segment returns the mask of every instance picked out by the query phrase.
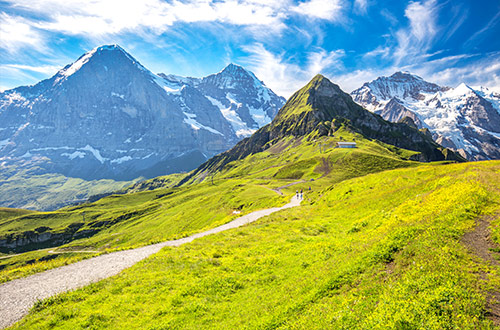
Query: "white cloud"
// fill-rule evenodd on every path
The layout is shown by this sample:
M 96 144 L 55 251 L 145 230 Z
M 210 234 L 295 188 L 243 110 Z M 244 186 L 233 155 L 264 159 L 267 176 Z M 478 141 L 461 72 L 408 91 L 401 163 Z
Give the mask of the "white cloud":
M 418 59 L 420 55 L 425 54 L 430 48 L 438 31 L 438 27 L 436 23 L 439 9 L 436 0 L 428 0 L 424 2 L 411 2 L 405 10 L 405 15 L 409 21 L 409 27 L 407 28 L 401 29 L 396 32 L 396 37 L 398 45 L 394 53 L 396 63 L 401 63 L 401 61 L 414 60 Z
M 447 27 L 445 28 L 446 32 L 443 38 L 445 42 L 449 40 L 462 25 L 468 17 L 469 15 L 469 9 L 461 5 L 458 5 L 451 8 L 451 13 L 452 11 L 453 15 Z
M 49 65 L 32 66 L 28 65 L 16 64 L 3 64 L 5 65 L 0 65 L 0 69 L 9 70 L 9 69 L 27 71 L 46 74 L 48 75 L 52 75 L 56 73 L 59 69 L 61 69 L 59 66 Z
M 436 24 L 437 13 L 436 10 L 436 0 L 429 0 L 423 3 L 417 2 L 413 2 L 409 4 L 405 11 L 405 16 L 409 19 L 410 23 L 411 30 L 410 31 L 412 35 L 416 37 L 417 40 L 422 41 L 426 41 L 433 38 L 437 31 Z
M 442 85 L 454 87 L 463 82 L 469 85 L 481 85 L 486 87 L 495 88 L 500 87 L 500 52 L 491 53 L 491 54 L 474 59 L 475 55 L 462 55 L 452 56 L 433 61 L 426 62 L 412 68 L 412 71 L 432 82 Z
M 367 12 L 367 10 L 370 4 L 369 5 L 369 0 L 355 0 L 354 3 L 354 12 L 358 14 L 366 14 Z
M 5 13 L 0 13 L 0 34 L 1 38 L 0 47 L 11 54 L 17 53 L 21 48 L 28 47 L 41 51 L 45 48 L 45 40 L 41 33 L 32 27 L 29 21 L 21 17 L 12 16 Z
M 292 0 L 195 0 L 186 1 L 174 0 L 168 2 L 160 0 L 71 0 L 5 0 L 12 8 L 28 11 L 44 19 L 34 21 L 24 20 L 28 27 L 71 35 L 83 36 L 89 38 L 101 38 L 105 35 L 113 35 L 132 31 L 138 33 L 145 32 L 159 35 L 165 32 L 174 24 L 178 22 L 192 23 L 201 22 L 215 22 L 241 26 L 251 31 L 262 32 L 264 26 L 267 32 L 272 31 L 278 33 L 286 27 L 284 21 L 291 15 L 298 15 L 331 21 L 338 21 L 342 19 L 343 0 L 311 0 L 294 5 Z
M 310 1 L 303 2 L 296 6 L 290 9 L 295 12 L 309 17 L 322 19 L 332 21 L 339 21 L 342 17 L 343 4 L 342 0 L 308 0 Z
M 29 70 L 24 70 L 19 68 L 6 65 L 0 65 L 0 82 L 5 88 L 3 89 L 10 89 L 20 85 L 34 84 L 40 80 L 36 72 Z
M 27 46 L 40 50 L 47 42 L 51 42 L 61 36 L 76 36 L 89 40 L 94 44 L 112 41 L 125 36 L 129 33 L 160 43 L 162 33 L 176 33 L 172 26 L 178 23 L 213 23 L 205 28 L 211 30 L 225 24 L 240 28 L 238 34 L 250 34 L 257 41 L 264 42 L 281 35 L 282 31 L 287 28 L 287 21 L 290 16 L 302 16 L 308 18 L 326 20 L 332 22 L 341 22 L 345 19 L 344 0 L 309 0 L 297 3 L 291 0 L 140 0 L 4 0 L 5 8 L 19 13 L 29 12 L 30 16 L 16 17 L 2 24 L 2 36 L 10 35 L 2 41 L 3 47 L 13 52 Z M 6 14 L 2 14 L 3 20 L 11 17 Z M 357 0 L 363 3 L 367 0 Z
M 387 21 L 389 23 L 393 26 L 397 25 L 399 22 L 398 20 L 393 13 L 392 13 L 387 9 L 385 8 L 381 10 L 380 13 Z
M 500 20 L 500 12 L 498 12 L 483 28 L 473 34 L 465 43 L 465 44 L 469 45 L 475 40 L 478 38 L 484 33 L 491 30 Z
M 363 57 L 364 58 L 376 57 L 387 58 L 391 53 L 391 49 L 388 47 L 384 47 L 380 46 L 375 49 L 364 54 Z
M 278 94 L 288 98 L 293 93 L 302 87 L 317 74 L 327 69 L 337 66 L 341 66 L 340 59 L 345 53 L 341 50 L 328 52 L 322 49 L 318 49 L 307 54 L 307 63 L 302 67 L 297 64 L 293 63 L 282 54 L 274 54 L 269 51 L 260 43 L 257 43 L 243 47 L 244 51 L 250 54 L 249 57 L 241 60 L 247 64 L 249 69 L 265 82 L 268 87 Z
M 158 35 L 164 33 L 171 26 L 177 22 L 218 22 L 247 27 L 262 26 L 278 31 L 284 27 L 283 21 L 289 13 L 290 0 L 279 1 L 275 0 L 266 1 L 262 0 L 230 0 L 216 1 L 212 0 L 190 1 L 183 1 L 175 0 L 168 2 L 157 0 L 97 0 L 6 0 L 15 8 L 22 9 L 45 16 L 46 19 L 30 22 L 31 26 L 50 31 L 63 33 L 69 35 L 81 35 L 91 37 L 101 37 L 107 34 L 116 34 L 129 31 L 146 30 Z

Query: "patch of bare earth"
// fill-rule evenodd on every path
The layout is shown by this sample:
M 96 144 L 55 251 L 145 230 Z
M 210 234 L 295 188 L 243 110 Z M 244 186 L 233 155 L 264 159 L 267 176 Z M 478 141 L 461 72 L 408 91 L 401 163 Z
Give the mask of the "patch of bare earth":
M 315 171 L 322 173 L 323 173 L 321 177 L 322 178 L 328 175 L 331 171 L 330 163 L 328 157 L 324 158 L 322 158 L 322 163 L 318 166 L 316 167 Z
M 273 145 L 269 148 L 266 151 L 272 154 L 279 154 L 283 152 L 291 143 L 291 141 L 281 141 Z
M 476 255 L 491 266 L 496 267 L 500 266 L 498 259 L 499 253 L 493 251 L 499 247 L 492 240 L 490 234 L 489 226 L 492 220 L 499 218 L 500 214 L 498 214 L 491 216 L 484 216 L 476 219 L 476 226 L 474 230 L 465 234 L 462 239 L 462 242 Z M 495 325 L 500 326 L 500 292 L 495 292 L 489 291 L 487 299 L 487 317 L 494 322 Z M 481 280 L 488 281 L 487 272 L 481 272 Z

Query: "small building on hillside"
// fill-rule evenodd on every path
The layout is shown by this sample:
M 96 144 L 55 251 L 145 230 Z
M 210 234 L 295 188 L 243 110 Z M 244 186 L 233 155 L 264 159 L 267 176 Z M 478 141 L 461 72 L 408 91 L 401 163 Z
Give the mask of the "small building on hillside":
M 338 142 L 337 141 L 336 146 L 339 148 L 356 148 L 356 142 Z

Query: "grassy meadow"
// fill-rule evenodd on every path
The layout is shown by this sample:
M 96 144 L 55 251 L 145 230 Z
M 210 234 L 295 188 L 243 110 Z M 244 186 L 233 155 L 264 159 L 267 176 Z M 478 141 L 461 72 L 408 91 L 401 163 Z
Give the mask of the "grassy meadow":
M 78 290 L 38 302 L 27 317 L 12 328 L 68 329 L 81 328 L 210 329 L 491 329 L 496 327 L 487 311 L 495 301 L 490 293 L 500 291 L 500 279 L 498 266 L 481 259 L 463 237 L 475 228 L 478 217 L 491 217 L 492 240 L 500 244 L 500 161 L 453 164 L 444 162 L 427 164 L 408 161 L 413 152 L 364 138 L 342 127 L 333 136 L 285 138 L 261 152 L 231 163 L 218 173 L 201 173 L 179 187 L 182 176 L 165 177 L 146 181 L 129 189 L 129 193 L 109 196 L 94 202 L 47 212 L 2 211 L 0 219 L 0 239 L 40 231 L 69 235 L 65 241 L 14 255 L 0 254 L 0 282 L 6 281 L 108 252 L 179 238 L 220 225 L 252 211 L 285 204 L 297 189 L 304 189 L 305 197 L 301 206 L 276 213 L 247 226 L 199 239 L 177 248 L 167 248 L 116 276 Z M 338 140 L 358 142 L 355 149 L 334 148 Z M 69 252 L 51 255 L 50 250 Z
M 28 317 L 12 328 L 19 329 L 139 328 L 144 329 L 457 329 L 492 329 L 496 327 L 486 313 L 490 292 L 500 292 L 499 266 L 486 262 L 474 254 L 463 240 L 463 235 L 475 228 L 476 218 L 486 216 L 492 217 L 493 240 L 499 244 L 500 202 L 500 161 L 458 164 L 432 164 L 380 172 L 346 180 L 307 194 L 302 206 L 273 214 L 250 225 L 200 239 L 178 248 L 167 248 L 116 276 L 81 289 L 60 295 L 36 304 Z

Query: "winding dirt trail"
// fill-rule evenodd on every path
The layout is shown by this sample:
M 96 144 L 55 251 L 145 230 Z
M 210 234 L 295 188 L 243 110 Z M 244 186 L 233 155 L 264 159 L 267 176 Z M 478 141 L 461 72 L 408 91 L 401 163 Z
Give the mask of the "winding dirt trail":
M 106 254 L 65 266 L 53 269 L 24 278 L 14 280 L 0 285 L 0 328 L 8 327 L 24 317 L 37 300 L 42 300 L 63 292 L 76 289 L 92 283 L 115 275 L 127 268 L 157 252 L 166 246 L 178 246 L 191 242 L 195 239 L 245 225 L 278 211 L 300 205 L 301 201 L 294 196 L 289 203 L 284 206 L 261 210 L 250 213 L 218 227 L 180 239 L 160 243 L 139 248 Z

